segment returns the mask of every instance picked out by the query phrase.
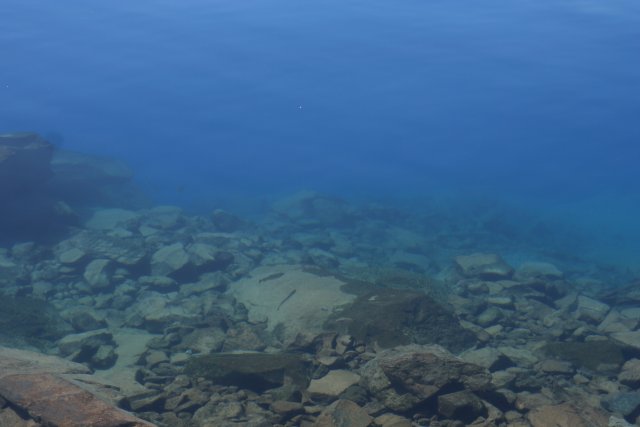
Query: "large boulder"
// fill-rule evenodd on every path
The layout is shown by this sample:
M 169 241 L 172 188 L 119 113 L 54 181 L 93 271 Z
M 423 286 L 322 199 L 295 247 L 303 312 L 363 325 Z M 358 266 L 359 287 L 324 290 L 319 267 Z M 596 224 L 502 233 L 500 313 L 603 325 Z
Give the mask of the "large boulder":
M 397 289 L 378 289 L 359 296 L 354 302 L 334 314 L 326 325 L 328 329 L 350 334 L 360 341 L 381 348 L 390 348 L 398 345 L 417 344 L 439 344 L 453 352 L 459 352 L 473 346 L 476 341 L 475 335 L 470 331 L 461 327 L 456 317 L 433 299 L 421 292 Z
M 70 208 L 51 194 L 48 186 L 51 175 L 50 163 L 53 152 L 53 146 L 35 133 L 14 133 L 0 135 L 0 201 L 2 208 L 0 214 L 0 239 L 6 241 L 43 239 L 71 224 L 75 223 L 76 219 Z
M 246 353 L 219 353 L 193 357 L 187 361 L 184 373 L 195 378 L 204 378 L 212 381 L 216 384 L 231 385 L 260 392 L 269 389 L 281 387 L 287 383 L 293 384 L 300 389 L 307 387 L 309 372 L 308 373 L 309 364 L 298 354 L 245 352 Z
M 600 341 L 572 342 L 563 341 L 547 343 L 542 349 L 548 356 L 570 362 L 577 367 L 594 371 L 601 371 L 616 370 L 625 362 L 624 347 L 614 341 L 608 340 Z
M 10 402 L 12 407 L 24 416 L 40 423 L 30 425 L 110 427 L 128 426 L 133 427 L 153 427 L 153 425 L 107 403 L 113 400 L 114 389 L 108 385 L 103 388 L 103 394 L 95 391 L 99 389 L 100 380 L 88 375 L 90 371 L 85 366 L 54 357 L 28 351 L 0 347 L 0 399 Z M 92 384 L 92 392 L 85 388 L 88 384 Z
M 148 201 L 132 183 L 133 171 L 123 162 L 113 158 L 57 149 L 51 160 L 51 169 L 53 173 L 51 181 L 51 189 L 54 195 L 75 206 L 81 207 L 92 206 L 114 206 L 132 208 L 141 208 L 148 205 Z
M 152 255 L 150 263 L 151 267 L 151 272 L 155 275 L 170 275 L 178 272 L 186 266 L 189 261 L 189 257 L 181 243 L 177 242 L 170 245 L 164 246 L 159 249 Z
M 592 427 L 612 425 L 608 423 L 608 416 L 600 410 L 589 407 L 585 405 L 578 407 L 570 403 L 565 403 L 557 405 L 546 405 L 535 408 L 527 414 L 527 418 L 532 427 L 546 427 L 550 426 L 565 427 Z
M 361 369 L 362 385 L 388 408 L 394 411 L 407 412 L 432 399 L 442 392 L 451 392 L 466 390 L 473 393 L 486 391 L 490 389 L 491 376 L 485 368 L 464 361 L 437 345 L 420 346 L 416 345 L 409 345 L 383 351 Z
M 135 303 L 128 308 L 127 315 L 126 325 L 131 327 L 144 329 L 152 333 L 159 333 L 169 326 L 177 323 L 192 324 L 200 319 L 202 306 L 196 307 L 190 304 L 190 300 L 182 300 L 181 303 L 174 303 L 169 295 L 160 293 L 153 291 L 147 291 L 138 295 Z
M 52 174 L 50 164 L 53 153 L 53 146 L 35 133 L 0 134 L 0 197 L 4 198 L 9 197 L 14 198 L 26 193 L 41 190 Z
M 347 370 L 331 370 L 328 374 L 321 378 L 311 380 L 307 391 L 308 391 L 311 396 L 337 398 L 350 387 L 359 383 L 360 379 L 360 375 Z
M 70 326 L 63 321 L 54 306 L 43 300 L 25 297 L 14 297 L 3 295 L 0 299 L 0 338 L 4 344 L 10 343 L 17 346 L 22 346 L 26 343 L 38 346 L 55 340 L 71 330 Z
M 300 266 L 284 266 L 261 267 L 252 271 L 249 277 L 229 285 L 227 293 L 247 308 L 249 321 L 253 323 L 265 322 L 268 332 L 272 333 L 273 338 L 285 346 L 292 344 L 298 336 L 313 336 L 323 332 L 323 325 L 338 308 L 355 300 L 356 296 L 342 290 L 346 283 L 332 276 L 313 274 Z

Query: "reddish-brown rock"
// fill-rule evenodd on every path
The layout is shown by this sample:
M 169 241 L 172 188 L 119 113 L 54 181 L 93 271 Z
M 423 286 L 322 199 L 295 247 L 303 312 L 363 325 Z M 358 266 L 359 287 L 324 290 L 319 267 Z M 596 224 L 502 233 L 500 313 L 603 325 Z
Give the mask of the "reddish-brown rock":
M 579 408 L 569 403 L 557 405 L 544 405 L 531 410 L 527 416 L 527 418 L 533 427 L 547 427 L 551 426 L 564 427 L 598 427 L 608 425 L 608 416 L 601 410 L 584 406 Z
M 313 426 L 316 427 L 365 427 L 370 426 L 373 421 L 372 417 L 368 415 L 366 411 L 354 402 L 347 400 L 341 399 L 336 401 L 324 409 Z
M 39 423 L 24 424 L 10 413 L 2 413 L 2 417 L 8 417 L 5 421 L 19 423 L 15 426 L 43 425 L 54 427 L 153 427 L 153 425 L 107 403 L 73 382 L 73 375 L 86 375 L 87 367 L 54 357 L 31 352 L 0 347 L 0 397 L 8 402 L 22 414 L 26 414 Z

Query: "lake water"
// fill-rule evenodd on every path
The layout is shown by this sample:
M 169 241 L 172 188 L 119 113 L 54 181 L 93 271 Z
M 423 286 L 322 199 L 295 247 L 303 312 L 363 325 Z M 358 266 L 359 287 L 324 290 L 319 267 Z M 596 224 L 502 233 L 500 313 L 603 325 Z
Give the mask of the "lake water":
M 638 182 L 640 175 L 640 4 L 629 0 L 597 1 L 359 1 L 254 0 L 240 1 L 140 1 L 132 2 L 3 0 L 0 24 L 0 130 L 36 130 L 65 148 L 120 158 L 131 164 L 139 184 L 159 203 L 177 204 L 193 211 L 205 211 L 220 205 L 245 212 L 254 209 L 255 201 L 309 188 L 350 199 L 419 201 L 435 197 L 487 197 L 584 227 L 596 234 L 606 230 L 612 251 L 622 246 L 633 259 L 640 236 Z

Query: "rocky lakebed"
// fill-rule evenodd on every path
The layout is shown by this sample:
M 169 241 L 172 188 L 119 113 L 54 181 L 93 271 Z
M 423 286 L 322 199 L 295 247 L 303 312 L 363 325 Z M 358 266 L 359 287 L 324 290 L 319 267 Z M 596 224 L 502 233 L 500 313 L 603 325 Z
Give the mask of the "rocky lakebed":
M 545 232 L 539 226 L 521 234 L 495 226 L 500 217 L 450 211 L 418 215 L 378 205 L 356 205 L 318 193 L 304 192 L 273 202 L 264 218 L 248 220 L 219 209 L 208 215 L 192 215 L 174 206 L 87 209 L 76 216 L 66 209 L 64 226 L 49 239 L 25 239 L 0 247 L 0 426 L 191 427 L 275 426 L 332 427 L 489 427 L 580 427 L 640 425 L 640 283 L 634 273 L 533 243 Z M 95 182 L 120 185 L 102 168 Z

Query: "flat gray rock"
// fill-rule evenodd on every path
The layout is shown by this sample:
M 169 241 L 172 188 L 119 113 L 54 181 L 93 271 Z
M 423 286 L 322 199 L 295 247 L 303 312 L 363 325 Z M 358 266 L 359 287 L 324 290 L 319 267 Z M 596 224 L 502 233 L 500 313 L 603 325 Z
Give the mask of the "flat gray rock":
M 345 282 L 331 276 L 321 276 L 307 272 L 300 266 L 283 265 L 258 268 L 252 271 L 250 277 L 231 284 L 226 292 L 248 308 L 249 321 L 253 323 L 266 322 L 268 331 L 273 332 L 276 328 L 280 330 L 278 334 L 284 345 L 292 344 L 298 335 L 317 335 L 323 331 L 323 325 L 338 308 L 355 300 L 356 296 L 342 291 Z

